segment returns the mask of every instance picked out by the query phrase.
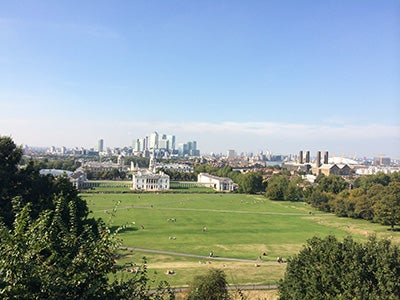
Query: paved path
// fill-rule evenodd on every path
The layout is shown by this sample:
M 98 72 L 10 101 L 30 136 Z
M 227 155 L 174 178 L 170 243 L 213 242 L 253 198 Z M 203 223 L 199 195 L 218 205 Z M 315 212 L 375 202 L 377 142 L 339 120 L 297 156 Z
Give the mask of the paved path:
M 234 286 L 236 285 L 230 285 L 229 287 L 228 285 L 228 290 L 232 291 L 239 290 L 243 291 L 246 290 L 271 290 L 278 289 L 278 285 L 240 285 Z M 174 288 L 171 289 L 176 293 L 179 293 L 184 292 L 188 290 L 188 287 L 176 287 Z
M 272 261 L 267 261 L 255 259 L 253 260 L 248 259 L 232 258 L 224 257 L 212 256 L 214 257 L 192 254 L 184 253 L 167 251 L 151 249 L 140 248 L 134 247 L 123 247 L 123 246 L 119 248 L 123 250 L 128 250 L 144 252 L 151 253 L 163 254 L 177 256 L 186 257 L 197 258 L 207 260 L 229 261 L 239 262 L 256 263 L 271 264 L 269 265 L 275 264 L 279 264 L 278 262 Z

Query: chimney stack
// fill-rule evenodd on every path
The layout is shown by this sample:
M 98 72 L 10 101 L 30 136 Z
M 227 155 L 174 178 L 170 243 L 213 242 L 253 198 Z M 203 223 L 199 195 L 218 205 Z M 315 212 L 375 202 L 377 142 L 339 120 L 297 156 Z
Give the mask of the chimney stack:
M 328 164 L 328 151 L 325 151 L 324 154 L 324 164 Z
M 305 162 L 306 163 L 310 163 L 310 151 L 306 151 Z
M 303 164 L 303 151 L 300 151 L 299 154 L 299 164 Z
M 321 165 L 321 151 L 317 151 L 316 160 L 316 167 L 320 167 Z

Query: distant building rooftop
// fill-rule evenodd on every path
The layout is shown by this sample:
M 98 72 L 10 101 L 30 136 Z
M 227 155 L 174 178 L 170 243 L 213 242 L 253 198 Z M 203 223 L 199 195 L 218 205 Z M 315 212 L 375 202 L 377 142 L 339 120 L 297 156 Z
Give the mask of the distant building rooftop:
M 55 169 L 42 169 L 38 172 L 42 175 L 52 175 L 56 177 L 65 174 L 68 176 L 70 176 L 74 173 L 73 172 L 65 170 Z

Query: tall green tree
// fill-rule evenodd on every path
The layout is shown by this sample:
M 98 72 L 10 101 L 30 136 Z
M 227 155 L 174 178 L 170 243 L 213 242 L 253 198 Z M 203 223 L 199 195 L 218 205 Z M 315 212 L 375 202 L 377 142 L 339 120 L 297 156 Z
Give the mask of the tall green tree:
M 284 199 L 288 201 L 298 201 L 302 200 L 302 188 L 298 180 L 296 180 L 292 179 L 289 183 L 285 191 L 284 192 Z
M 218 169 L 215 167 L 210 165 L 204 164 L 199 165 L 195 166 L 194 171 L 197 174 L 201 173 L 205 173 L 214 174 Z
M 392 175 L 388 175 L 382 172 L 378 172 L 378 173 L 371 175 L 367 175 L 361 176 L 356 179 L 353 185 L 357 188 L 361 188 L 366 191 L 376 184 L 379 184 L 383 186 L 387 186 L 391 181 L 393 177 L 393 179 L 397 178 L 397 174 Z M 400 172 L 395 172 L 398 173 Z
M 84 226 L 83 230 L 78 229 L 79 218 L 76 205 L 64 197 L 59 197 L 56 202 L 56 210 L 48 210 L 41 212 L 37 218 L 33 219 L 30 214 L 31 204 L 27 203 L 23 208 L 17 198 L 13 201 L 15 211 L 17 212 L 12 231 L 0 223 L 0 294 L 2 299 L 151 299 L 157 299 L 163 291 L 152 293 L 147 285 L 148 281 L 145 267 L 141 266 L 135 275 L 125 274 L 123 279 L 121 272 L 118 280 L 110 282 L 109 275 L 118 271 L 115 261 L 115 254 L 120 243 L 116 235 L 110 233 L 109 229 L 101 222 L 97 224 L 100 235 L 95 234 L 90 226 Z M 173 294 L 167 290 L 166 294 L 173 300 Z
M 388 185 L 390 186 L 385 187 L 379 195 L 379 199 L 374 206 L 375 220 L 379 222 L 384 225 L 389 225 L 393 231 L 396 225 L 400 225 L 400 182 L 393 182 Z
M 332 202 L 334 199 L 334 195 L 330 193 L 324 192 L 317 189 L 314 189 L 309 197 L 305 200 L 309 203 L 314 207 L 322 211 L 329 212 L 331 211 L 331 206 Z
M 348 189 L 349 185 L 341 176 L 335 175 L 324 176 L 323 174 L 322 174 L 317 177 L 315 181 L 318 185 L 318 189 L 322 190 L 321 191 L 337 194 L 346 189 Z
M 39 174 L 39 166 L 35 165 L 33 161 L 28 162 L 24 167 L 19 168 L 18 164 L 22 156 L 22 152 L 21 148 L 16 146 L 10 137 L 0 137 L 0 211 L 0 219 L 2 219 L 5 225 L 12 228 L 15 214 L 13 210 L 12 202 L 15 197 L 19 197 L 19 200 L 23 206 L 30 203 L 30 215 L 35 218 L 43 211 L 49 209 L 55 209 L 56 205 L 56 199 L 60 196 L 64 196 L 69 202 L 73 202 L 76 205 L 80 220 L 86 217 L 89 212 L 85 201 L 78 196 L 78 193 L 71 183 L 68 178 L 63 176 L 56 178 L 50 175 L 44 176 Z
M 17 195 L 16 191 L 18 183 L 18 164 L 21 159 L 22 155 L 22 149 L 15 144 L 11 138 L 6 136 L 4 137 L 0 136 L 0 219 L 3 219 L 6 223 L 11 224 L 12 222 L 12 206 L 11 199 Z
M 267 182 L 266 195 L 269 199 L 274 200 L 284 200 L 286 190 L 289 184 L 289 180 L 286 176 L 282 175 L 273 175 Z
M 88 217 L 88 208 L 85 201 L 80 198 L 77 191 L 66 177 L 54 178 L 50 176 L 40 176 L 33 164 L 29 164 L 23 169 L 18 169 L 17 164 L 21 156 L 20 149 L 8 138 L 0 137 L 0 174 L 8 177 L 1 181 L 1 208 L 10 207 L 6 215 L 2 209 L 2 218 L 0 218 L 0 298 L 7 299 L 161 299 L 163 292 L 150 293 L 145 267 L 139 268 L 136 276 L 122 280 L 109 281 L 109 275 L 118 271 L 114 260 L 115 254 L 120 243 L 115 235 L 102 222 Z M 170 299 L 174 298 L 173 293 L 167 293 Z
M 339 241 L 333 236 L 329 236 L 323 239 L 315 237 L 308 241 L 306 246 L 295 256 L 289 259 L 284 278 L 279 284 L 280 299 L 357 299 L 361 300 L 368 299 L 397 299 L 400 294 L 400 283 L 398 279 L 400 275 L 400 251 L 398 247 L 391 245 L 390 241 L 384 240 L 378 241 L 375 237 L 371 237 L 366 244 L 357 243 L 351 237 L 345 238 L 343 242 Z
M 263 183 L 263 179 L 260 173 L 256 172 L 249 172 L 239 177 L 239 192 L 249 194 L 255 194 L 264 190 Z

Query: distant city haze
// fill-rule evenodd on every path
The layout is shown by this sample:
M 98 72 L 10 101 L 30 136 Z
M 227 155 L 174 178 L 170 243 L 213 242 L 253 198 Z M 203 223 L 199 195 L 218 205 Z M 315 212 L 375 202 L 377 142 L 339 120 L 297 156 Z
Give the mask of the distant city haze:
M 267 151 L 278 154 L 298 153 L 300 149 L 328 151 L 338 156 L 363 157 L 385 156 L 400 159 L 400 28 L 399 24 L 400 2 L 396 0 L 376 1 L 257 1 L 120 1 L 116 3 L 92 1 L 22 1 L 5 1 L 0 6 L 0 45 L 7 45 L 0 48 L 0 135 L 11 136 L 17 144 L 33 146 L 56 146 L 96 148 L 99 139 L 104 139 L 104 147 L 132 146 L 133 140 L 155 131 L 176 136 L 176 144 L 195 140 L 202 153 L 223 153 L 233 148 L 237 153 Z

